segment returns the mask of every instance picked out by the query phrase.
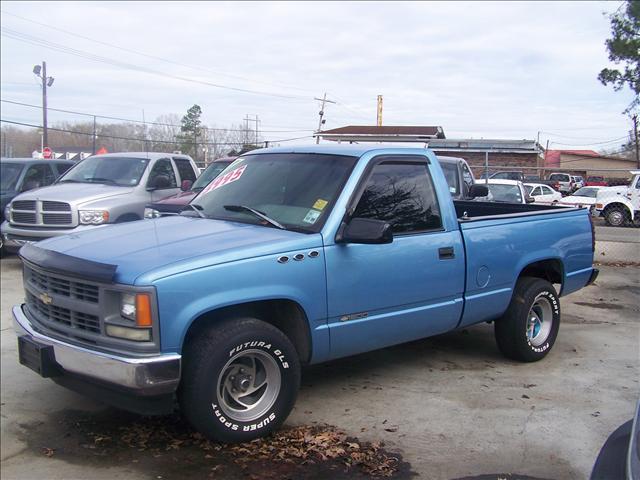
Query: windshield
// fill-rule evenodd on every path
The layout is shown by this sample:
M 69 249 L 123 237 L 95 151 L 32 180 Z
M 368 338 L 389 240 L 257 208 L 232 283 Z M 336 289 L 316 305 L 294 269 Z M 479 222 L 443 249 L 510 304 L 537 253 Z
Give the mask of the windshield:
M 221 173 L 226 167 L 230 165 L 231 161 L 226 162 L 215 162 L 208 166 L 197 179 L 193 184 L 191 189 L 195 191 L 203 188 Z
M 459 183 L 457 167 L 455 163 L 447 163 L 443 162 L 440 164 L 444 174 L 451 194 L 456 196 L 459 192 Z
M 518 203 L 522 203 L 522 197 L 520 189 L 517 185 L 497 184 L 487 184 L 488 188 L 492 196 L 493 201 L 499 202 Z
M 603 177 L 593 176 L 592 177 L 588 177 L 588 179 L 587 180 L 591 182 L 603 182 L 604 180 L 604 178 Z
M 217 178 L 207 186 L 193 202 L 209 218 L 229 220 L 264 225 L 270 224 L 248 210 L 224 207 L 243 206 L 256 210 L 291 230 L 318 232 L 332 208 L 357 159 L 356 157 L 347 156 L 303 153 L 275 154 L 248 155 L 239 158 L 234 162 Z
M 564 174 L 553 174 L 549 176 L 549 180 L 565 182 L 568 181 L 570 181 L 570 177 L 568 175 Z
M 76 165 L 60 178 L 57 183 L 69 182 L 92 183 L 101 183 L 120 186 L 134 186 L 138 184 L 149 162 L 149 159 L 126 157 L 111 157 L 91 156 Z
M 596 196 L 598 189 L 596 188 L 586 187 L 584 187 L 579 189 L 572 195 L 575 196 L 581 196 L 585 197 L 596 198 Z
M 12 191 L 16 190 L 16 185 L 24 165 L 16 163 L 4 163 L 4 162 L 0 164 L 0 190 L 5 191 Z

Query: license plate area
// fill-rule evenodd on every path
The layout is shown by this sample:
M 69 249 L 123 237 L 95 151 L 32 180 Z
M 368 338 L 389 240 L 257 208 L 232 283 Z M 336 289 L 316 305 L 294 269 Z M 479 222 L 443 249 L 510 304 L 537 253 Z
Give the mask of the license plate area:
M 22 336 L 18 338 L 18 349 L 19 363 L 29 368 L 45 378 L 56 376 L 60 374 L 60 368 L 56 362 L 53 346 L 42 344 L 26 336 Z

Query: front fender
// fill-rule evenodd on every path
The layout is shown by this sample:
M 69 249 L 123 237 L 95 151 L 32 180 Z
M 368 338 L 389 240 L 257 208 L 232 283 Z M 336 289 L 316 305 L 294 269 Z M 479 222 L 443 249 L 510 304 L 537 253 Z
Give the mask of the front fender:
M 320 254 L 316 257 L 309 257 L 306 252 L 295 251 L 259 257 L 192 270 L 157 280 L 154 284 L 158 292 L 162 351 L 180 353 L 189 327 L 200 316 L 211 311 L 230 306 L 256 301 L 282 299 L 294 301 L 302 307 L 309 322 L 314 359 L 320 358 L 329 352 L 328 331 L 326 327 L 327 310 L 324 253 L 321 248 L 316 248 Z M 295 261 L 291 258 L 298 253 L 304 253 L 304 260 Z M 285 255 L 291 259 L 285 263 L 279 263 L 278 258 Z

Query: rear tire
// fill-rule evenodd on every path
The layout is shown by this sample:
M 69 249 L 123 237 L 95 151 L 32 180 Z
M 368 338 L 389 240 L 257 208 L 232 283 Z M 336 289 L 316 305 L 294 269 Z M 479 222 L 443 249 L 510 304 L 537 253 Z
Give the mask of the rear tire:
M 498 347 L 503 355 L 511 359 L 526 362 L 532 362 L 540 360 L 548 354 L 556 340 L 560 323 L 560 304 L 558 296 L 552 284 L 545 280 L 533 277 L 521 277 L 517 282 L 509 307 L 503 316 L 495 322 L 495 336 Z
M 294 406 L 300 383 L 300 366 L 296 350 L 284 333 L 273 326 L 255 318 L 240 318 L 227 320 L 203 330 L 185 347 L 182 382 L 178 394 L 181 412 L 193 427 L 212 440 L 233 443 L 249 441 L 266 435 L 280 427 Z

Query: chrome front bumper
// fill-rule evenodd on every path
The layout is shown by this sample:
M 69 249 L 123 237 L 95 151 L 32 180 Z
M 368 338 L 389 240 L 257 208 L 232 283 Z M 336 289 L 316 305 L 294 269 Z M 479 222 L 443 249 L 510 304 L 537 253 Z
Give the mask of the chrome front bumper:
M 30 243 L 35 243 L 39 241 L 58 236 L 76 233 L 97 228 L 103 227 L 110 224 L 98 225 L 81 225 L 71 228 L 53 228 L 49 227 L 33 228 L 23 228 L 17 225 L 11 225 L 8 221 L 4 221 L 0 228 L 0 232 L 3 238 L 4 246 L 16 250 L 25 244 Z
M 124 357 L 91 350 L 61 341 L 36 332 L 21 306 L 15 305 L 12 311 L 14 319 L 13 323 L 14 329 L 18 337 L 26 336 L 31 340 L 39 344 L 52 346 L 55 363 L 65 372 L 87 378 L 94 381 L 126 391 L 137 396 L 153 396 L 174 393 L 180 380 L 181 362 L 181 354 L 161 354 L 156 356 L 140 358 Z

